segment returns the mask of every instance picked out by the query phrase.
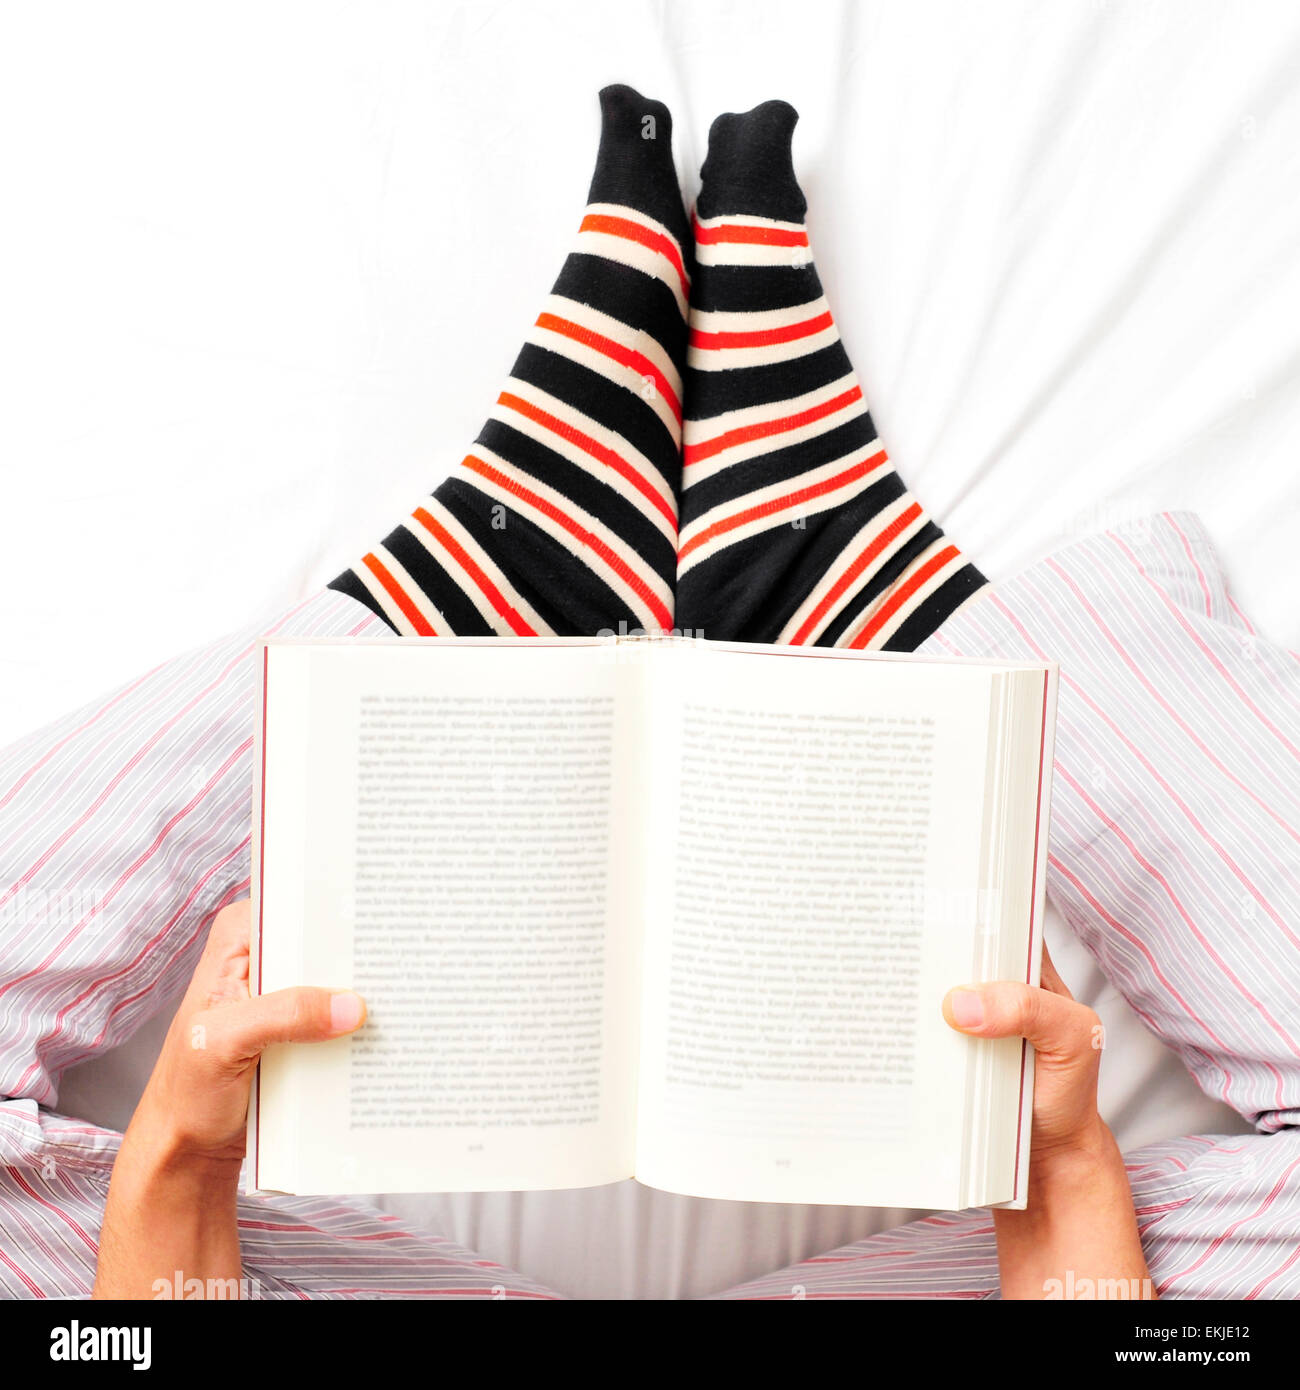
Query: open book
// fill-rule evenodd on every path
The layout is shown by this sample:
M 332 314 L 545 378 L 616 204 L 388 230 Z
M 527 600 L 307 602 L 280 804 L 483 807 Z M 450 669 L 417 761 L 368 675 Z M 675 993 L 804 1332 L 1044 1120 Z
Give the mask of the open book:
M 1033 1054 L 1020 1039 L 970 1040 L 945 1025 L 939 1007 L 949 987 L 986 978 L 1038 981 L 1056 674 L 1049 664 L 981 663 L 661 638 L 268 641 L 262 645 L 263 705 L 256 758 L 252 990 L 307 984 L 360 990 L 370 1013 L 359 1033 L 330 1043 L 273 1047 L 263 1056 L 250 1122 L 251 1185 L 264 1190 L 318 1193 L 576 1188 L 633 1177 L 672 1192 L 741 1200 L 944 1208 L 1025 1201 Z

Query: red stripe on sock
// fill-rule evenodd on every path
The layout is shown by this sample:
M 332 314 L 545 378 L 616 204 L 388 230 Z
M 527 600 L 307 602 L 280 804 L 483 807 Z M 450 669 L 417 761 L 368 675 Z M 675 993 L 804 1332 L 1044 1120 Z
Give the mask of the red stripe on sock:
M 689 336 L 690 346 L 708 349 L 722 349 L 764 346 L 782 344 L 815 334 L 831 327 L 833 323 L 831 313 L 827 312 L 804 321 L 773 329 L 744 332 L 728 332 L 724 331 L 713 333 L 692 330 Z
M 933 557 L 905 582 L 896 588 L 875 613 L 849 645 L 851 649 L 862 649 L 896 611 L 930 578 L 960 553 L 956 547 L 950 545 Z
M 922 510 L 918 503 L 913 502 L 863 549 L 861 553 L 835 583 L 802 624 L 790 640 L 791 645 L 803 644 L 825 615 L 875 558 L 915 520 L 921 516 Z
M 535 632 L 512 605 L 506 599 L 499 589 L 450 532 L 422 507 L 416 509 L 413 515 L 446 549 L 474 581 L 497 613 L 504 618 L 514 632 L 522 636 L 537 636 Z
M 463 462 L 466 468 L 523 500 L 575 537 L 586 547 L 598 554 L 643 599 L 665 631 L 672 628 L 672 613 L 626 562 L 600 538 L 544 498 L 475 456 L 469 454 Z
M 793 415 L 737 428 L 710 439 L 684 447 L 683 461 L 686 466 L 713 456 L 730 447 L 762 438 L 790 431 L 824 418 L 862 398 L 861 387 L 856 386 L 823 403 Z
M 698 244 L 705 245 L 722 243 L 755 244 L 778 246 L 805 246 L 809 245 L 806 231 L 757 226 L 735 223 L 725 223 L 712 227 L 703 227 L 697 218 L 693 217 L 695 239 Z
M 598 461 L 607 465 L 628 481 L 676 528 L 677 519 L 672 506 L 640 473 L 614 451 L 581 431 L 525 400 L 509 392 L 502 392 L 498 399 L 498 404 L 513 410 L 574 444 Z
M 366 553 L 362 562 L 389 595 L 414 628 L 417 634 L 423 636 L 434 636 L 438 635 L 411 600 L 392 574 L 372 553 Z
M 688 541 L 678 552 L 679 562 L 697 548 L 718 535 L 724 534 L 749 522 L 821 496 L 845 486 L 873 471 L 886 461 L 886 453 L 882 450 L 869 458 L 818 484 L 808 486 L 762 504 L 750 508 L 714 523 Z
M 631 220 L 605 214 L 589 214 L 584 217 L 579 230 L 603 233 L 635 241 L 660 254 L 670 261 L 679 278 L 683 295 L 689 298 L 690 284 L 680 252 L 674 240 L 665 233 L 657 232 Z
M 682 410 L 676 394 L 665 376 L 646 356 L 615 341 L 562 317 L 544 312 L 538 317 L 537 326 L 564 336 L 589 347 L 643 377 L 651 376 L 660 395 L 666 400 L 679 425 L 682 419 Z

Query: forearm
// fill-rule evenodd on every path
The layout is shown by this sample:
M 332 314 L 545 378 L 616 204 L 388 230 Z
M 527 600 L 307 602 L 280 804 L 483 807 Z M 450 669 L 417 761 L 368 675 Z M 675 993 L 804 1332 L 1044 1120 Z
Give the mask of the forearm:
M 193 1158 L 179 1153 L 162 1134 L 132 1123 L 115 1164 L 102 1228 L 94 1297 L 123 1299 L 184 1298 L 187 1288 L 238 1290 L 242 1270 L 237 1225 L 238 1161 Z
M 1153 1298 L 1130 1190 L 1119 1149 L 1106 1126 L 1099 1121 L 1096 1130 L 1082 1143 L 1068 1152 L 1036 1160 L 1031 1170 L 1027 1209 L 1023 1211 L 999 1210 L 994 1212 L 1002 1293 L 1007 1299 L 1039 1299 L 1060 1297 Z

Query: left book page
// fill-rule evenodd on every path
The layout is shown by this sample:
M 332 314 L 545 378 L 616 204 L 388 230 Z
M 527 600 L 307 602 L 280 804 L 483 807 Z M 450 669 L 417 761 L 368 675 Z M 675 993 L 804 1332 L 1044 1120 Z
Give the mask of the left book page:
M 268 642 L 263 646 L 263 704 L 254 799 L 253 989 L 263 992 L 298 984 L 356 988 L 368 1000 L 369 1018 L 357 1035 L 330 1043 L 272 1047 L 263 1057 L 250 1120 L 249 1182 L 258 1189 L 303 1193 L 518 1190 L 597 1185 L 631 1176 L 634 1164 L 636 1059 L 639 1028 L 638 827 L 626 809 L 638 806 L 640 683 L 613 643 L 579 639 L 529 642 L 401 639 L 382 643 Z

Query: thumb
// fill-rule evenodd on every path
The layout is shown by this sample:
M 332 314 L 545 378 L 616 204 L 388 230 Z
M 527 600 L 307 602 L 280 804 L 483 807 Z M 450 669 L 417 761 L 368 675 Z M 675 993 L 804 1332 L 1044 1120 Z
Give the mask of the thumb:
M 1017 982 L 1003 981 L 967 985 L 949 992 L 942 1005 L 945 1019 L 953 1029 L 970 1035 L 994 1038 L 1010 1036 L 1024 1036 L 1040 1055 L 1062 1061 L 1076 1059 L 1095 1052 L 1100 1044 L 1100 1020 L 1093 1010 L 1067 996 Z
M 295 987 L 269 993 L 219 1007 L 210 1014 L 211 1031 L 219 1031 L 222 1049 L 231 1057 L 252 1058 L 273 1043 L 326 1041 L 356 1031 L 366 1019 L 366 1006 L 361 996 L 353 991 L 337 991 L 313 987 Z

